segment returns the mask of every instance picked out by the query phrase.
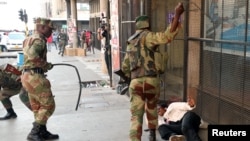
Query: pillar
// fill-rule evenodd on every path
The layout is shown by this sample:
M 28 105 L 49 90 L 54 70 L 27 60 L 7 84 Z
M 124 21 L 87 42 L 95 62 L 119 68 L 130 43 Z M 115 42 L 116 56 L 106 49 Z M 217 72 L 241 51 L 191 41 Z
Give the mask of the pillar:
M 100 12 L 104 12 L 104 16 L 107 16 L 108 10 L 108 0 L 100 0 Z
M 67 19 L 70 18 L 71 12 L 71 6 L 70 2 L 71 4 L 70 0 L 64 0 L 66 1 L 67 13 Z
M 71 17 L 73 24 L 74 22 L 75 27 L 75 31 L 73 35 L 73 48 L 77 48 L 78 46 L 77 29 L 78 29 L 77 24 L 77 7 L 76 6 L 77 0 L 72 0 L 70 1 L 71 9 Z
M 100 15 L 99 15 L 101 19 L 101 14 L 103 11 L 105 18 L 107 16 L 108 8 L 108 0 L 100 0 Z M 102 60 L 101 58 L 102 62 L 102 72 L 104 73 L 108 73 L 105 61 L 104 57 L 104 53 L 100 54 L 103 56 L 101 56 Z M 107 20 L 106 21 L 107 23 Z

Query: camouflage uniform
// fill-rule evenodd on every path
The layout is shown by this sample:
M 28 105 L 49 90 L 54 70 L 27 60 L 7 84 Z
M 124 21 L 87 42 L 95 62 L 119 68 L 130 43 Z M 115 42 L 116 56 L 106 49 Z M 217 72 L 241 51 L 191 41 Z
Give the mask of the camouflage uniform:
M 130 109 L 131 113 L 130 138 L 131 141 L 141 141 L 142 131 L 143 116 L 145 111 L 147 117 L 148 123 L 148 127 L 151 131 L 155 139 L 155 129 L 157 128 L 158 124 L 157 104 L 160 93 L 160 83 L 159 74 L 155 67 L 153 54 L 146 50 L 154 50 L 158 47 L 155 45 L 165 44 L 171 42 L 174 38 L 178 31 L 173 32 L 169 32 L 170 26 L 163 32 L 152 32 L 148 30 L 149 24 L 148 20 L 149 20 L 148 16 L 141 16 L 136 19 L 136 33 L 129 38 L 127 42 L 127 51 L 125 55 L 124 59 L 122 63 L 122 70 L 127 77 L 131 78 L 131 81 L 129 87 L 130 101 L 131 105 Z M 138 43 L 140 44 L 138 49 L 133 46 Z M 156 141 L 153 138 L 152 141 Z M 134 61 L 139 60 L 140 61 Z
M 4 120 L 12 118 L 16 118 L 17 116 L 13 109 L 11 99 L 10 101 L 10 97 L 11 97 L 18 94 L 20 99 L 25 105 L 27 107 L 30 109 L 31 109 L 29 101 L 27 92 L 22 88 L 22 86 L 21 82 L 17 80 L 19 76 L 11 73 L 0 70 L 0 99 L 4 107 L 7 111 L 7 114 L 3 117 L 0 118 L 0 120 Z
M 37 18 L 36 21 L 36 26 L 48 26 L 50 29 L 46 33 L 42 34 L 41 33 L 42 28 L 38 29 L 37 33 L 36 33 L 31 36 L 26 38 L 23 43 L 24 62 L 23 69 L 23 73 L 21 77 L 22 84 L 27 91 L 30 101 L 33 113 L 34 113 L 35 121 L 33 124 L 33 128 L 28 136 L 28 140 L 34 140 L 39 141 L 45 139 L 57 139 L 59 135 L 53 135 L 47 131 L 46 126 L 47 121 L 54 112 L 55 108 L 55 103 L 53 94 L 52 94 L 50 81 L 47 79 L 45 74 L 48 70 L 52 69 L 53 65 L 47 62 L 46 34 L 51 34 L 53 27 L 52 23 L 49 19 L 41 18 Z
M 61 54 L 62 57 L 64 55 L 65 47 L 67 43 L 67 38 L 68 40 L 67 34 L 63 31 L 61 32 L 60 32 L 58 36 L 59 42 L 59 54 L 58 52 L 59 56 Z

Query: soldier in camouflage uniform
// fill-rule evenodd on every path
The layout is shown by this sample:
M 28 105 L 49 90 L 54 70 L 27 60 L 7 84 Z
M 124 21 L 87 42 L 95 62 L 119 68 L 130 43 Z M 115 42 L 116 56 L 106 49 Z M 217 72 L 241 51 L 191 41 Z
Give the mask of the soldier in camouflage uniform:
M 1 66 L 0 73 L 0 99 L 4 107 L 7 111 L 7 113 L 4 117 L 0 117 L 0 120 L 7 120 L 12 118 L 16 118 L 17 116 L 13 109 L 11 100 L 9 99 L 13 96 L 19 94 L 19 97 L 20 99 L 25 105 L 27 107 L 31 110 L 31 107 L 29 101 L 27 92 L 24 90 L 20 81 L 20 75 L 17 75 L 13 73 L 5 71 Z
M 184 11 L 183 4 L 179 3 L 175 9 L 175 15 L 171 24 L 164 32 L 153 32 L 149 31 L 149 16 L 140 16 L 136 18 L 136 33 L 129 38 L 127 42 L 127 50 L 121 68 L 125 75 L 131 79 L 130 85 L 129 86 L 131 119 L 130 132 L 130 141 L 141 141 L 142 131 L 143 116 L 145 111 L 147 118 L 148 122 L 149 134 L 149 141 L 156 141 L 156 136 L 155 131 L 158 125 L 158 121 L 157 106 L 158 100 L 160 93 L 160 84 L 159 73 L 155 66 L 154 59 L 154 55 L 148 50 L 155 50 L 157 47 L 157 45 L 169 43 L 172 41 L 178 32 L 180 25 L 178 21 L 181 15 Z M 139 44 L 139 48 L 134 47 L 137 44 Z
M 37 18 L 35 21 L 35 26 L 36 32 L 31 36 L 26 38 L 23 43 L 24 62 L 23 69 L 23 73 L 21 77 L 21 81 L 24 88 L 27 90 L 35 120 L 33 123 L 33 127 L 28 135 L 27 139 L 31 141 L 40 141 L 53 139 L 57 139 L 60 137 L 56 134 L 52 134 L 48 131 L 46 127 L 47 121 L 54 112 L 55 108 L 55 104 L 54 97 L 51 90 L 51 86 L 50 82 L 46 77 L 45 73 L 49 70 L 53 68 L 53 65 L 47 61 L 47 53 L 46 40 L 52 33 L 53 27 L 52 23 L 50 19 L 42 18 Z
M 62 29 L 58 36 L 59 42 L 59 50 L 58 54 L 60 55 L 60 53 L 62 57 L 64 55 L 65 47 L 66 46 L 68 37 L 65 31 L 63 30 L 65 29 Z

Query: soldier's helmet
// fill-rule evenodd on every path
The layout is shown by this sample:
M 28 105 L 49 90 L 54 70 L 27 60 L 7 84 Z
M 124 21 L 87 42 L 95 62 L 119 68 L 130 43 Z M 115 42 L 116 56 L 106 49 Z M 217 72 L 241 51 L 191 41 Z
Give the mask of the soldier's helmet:
M 143 16 L 139 16 L 135 19 L 136 25 L 136 29 L 141 29 L 150 27 L 149 26 L 149 17 L 146 15 L 141 15 Z
M 55 29 L 53 25 L 53 23 L 50 19 L 46 18 L 45 18 L 37 17 L 39 18 L 35 18 L 35 24 L 38 25 L 46 25 L 52 29 Z

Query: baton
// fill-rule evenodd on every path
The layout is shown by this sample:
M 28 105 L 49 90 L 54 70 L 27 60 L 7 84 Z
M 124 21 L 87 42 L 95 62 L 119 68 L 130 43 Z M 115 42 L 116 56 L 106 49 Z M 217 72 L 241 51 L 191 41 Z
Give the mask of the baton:
M 75 110 L 77 111 L 81 96 L 82 88 L 80 75 L 78 70 L 76 66 L 70 64 L 62 63 L 55 63 L 57 64 L 53 64 L 53 66 L 70 66 L 74 68 L 75 68 L 78 78 L 79 82 L 80 90 L 79 88 L 79 93 L 77 101 Z

